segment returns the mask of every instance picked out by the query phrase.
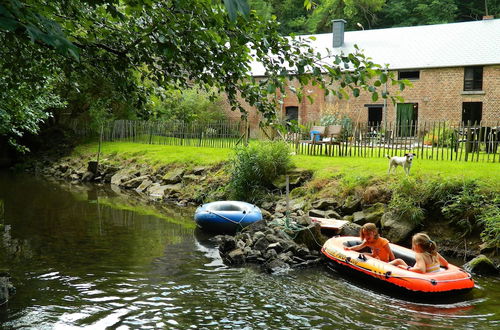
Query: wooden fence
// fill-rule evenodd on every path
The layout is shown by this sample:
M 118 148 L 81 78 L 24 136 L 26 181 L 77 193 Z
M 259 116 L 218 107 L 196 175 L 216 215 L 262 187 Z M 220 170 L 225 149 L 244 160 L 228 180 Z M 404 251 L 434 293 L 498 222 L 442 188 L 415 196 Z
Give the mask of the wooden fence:
M 192 123 L 187 123 L 176 121 L 165 122 L 161 121 L 114 120 L 104 123 L 101 128 L 93 128 L 87 123 L 79 121 L 72 121 L 68 125 L 77 135 L 84 138 L 97 137 L 101 134 L 102 141 L 125 141 L 148 144 L 171 145 L 176 145 L 204 147 L 230 148 L 235 146 L 246 138 L 245 127 L 238 122 L 218 121 L 203 123 L 196 122 Z
M 421 121 L 404 123 L 398 122 L 391 122 L 383 124 L 360 123 L 343 127 L 341 136 L 331 140 L 326 136 L 311 138 L 310 130 L 313 124 L 309 124 L 299 133 L 289 133 L 286 138 L 294 147 L 297 154 L 351 157 L 380 157 L 402 155 L 407 152 L 414 152 L 419 158 L 438 160 L 500 162 L 498 147 L 500 143 L 500 122 L 461 123 L 437 122 L 426 122 Z M 248 142 L 248 126 L 242 122 L 219 121 L 208 123 L 195 123 L 147 121 L 117 120 L 107 122 L 99 129 L 92 128 L 84 122 L 72 122 L 68 124 L 78 136 L 85 137 L 98 137 L 100 133 L 103 141 L 126 141 L 150 144 L 196 146 L 203 147 L 231 148 L 242 142 Z M 266 138 L 276 138 L 276 135 L 266 132 Z
M 426 122 L 421 121 L 417 122 L 376 124 L 356 124 L 350 127 L 344 127 L 341 138 L 328 140 L 326 137 L 312 138 L 310 134 L 310 128 L 305 128 L 300 134 L 289 134 L 289 140 L 294 143 L 297 154 L 340 156 L 379 157 L 402 155 L 406 152 L 416 153 L 419 158 L 439 160 L 472 161 L 500 162 L 500 156 L 498 152 L 498 146 L 500 142 L 500 122 L 460 123 L 454 124 L 447 122 Z

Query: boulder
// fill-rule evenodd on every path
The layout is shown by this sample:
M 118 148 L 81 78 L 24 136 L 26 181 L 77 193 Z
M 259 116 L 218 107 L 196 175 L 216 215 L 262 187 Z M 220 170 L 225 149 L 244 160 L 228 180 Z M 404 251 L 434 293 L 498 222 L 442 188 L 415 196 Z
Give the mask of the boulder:
M 353 195 L 349 195 L 345 200 L 343 204 L 340 208 L 340 211 L 344 214 L 351 214 L 357 211 L 361 211 L 361 204 L 362 200 L 360 197 Z
M 320 225 L 316 223 L 309 226 L 305 227 L 295 232 L 296 236 L 294 240 L 297 244 L 301 244 L 305 245 L 308 249 L 313 250 L 317 250 L 321 248 L 327 239 L 328 238 L 321 234 L 321 229 Z
M 230 265 L 240 265 L 244 263 L 245 259 L 243 250 L 239 248 L 237 248 L 227 253 L 229 254 L 225 255 L 224 262 Z
M 128 181 L 135 177 L 135 176 L 130 169 L 121 169 L 113 175 L 111 177 L 111 184 L 116 185 L 120 185 L 124 182 Z
M 380 222 L 380 221 L 386 210 L 386 205 L 382 203 L 377 203 L 373 205 L 362 210 L 365 216 L 366 222 L 370 222 L 376 224 L 377 226 Z
M 145 175 L 145 176 L 136 177 L 124 182 L 122 182 L 122 186 L 129 189 L 134 189 L 140 186 L 142 182 L 149 179 L 149 176 Z
M 341 229 L 339 233 L 342 236 L 359 236 L 360 232 L 362 226 L 359 225 L 351 222 L 347 223 L 341 228 Z
M 278 258 L 269 261 L 264 264 L 263 267 L 264 270 L 269 273 L 275 274 L 287 272 L 290 268 L 289 264 L 282 260 Z
M 394 243 L 400 243 L 404 241 L 417 226 L 416 224 L 407 220 L 403 219 L 396 214 L 392 212 L 387 212 L 382 216 L 381 221 L 382 229 L 383 231 L 382 236 L 388 239 Z
M 354 212 L 352 216 L 353 216 L 352 222 L 353 222 L 359 225 L 364 225 L 364 224 L 369 222 L 366 218 L 366 216 L 364 212 L 362 211 L 357 211 L 359 212 Z
M 146 178 L 135 190 L 138 192 L 142 192 L 154 183 L 151 180 L 147 179 Z
M 499 270 L 489 258 L 484 255 L 480 255 L 463 265 L 463 268 L 469 272 L 480 275 L 497 275 L 499 272 Z
M 167 173 L 162 179 L 164 184 L 176 184 L 181 182 L 184 173 L 184 169 L 180 168 L 177 168 Z
M 201 175 L 208 169 L 205 167 L 201 166 L 197 166 L 193 168 L 192 173 L 196 175 Z
M 320 199 L 316 201 L 312 204 L 312 207 L 319 210 L 326 210 L 335 209 L 339 207 L 339 205 L 338 201 L 332 198 L 328 198 L 324 199 Z

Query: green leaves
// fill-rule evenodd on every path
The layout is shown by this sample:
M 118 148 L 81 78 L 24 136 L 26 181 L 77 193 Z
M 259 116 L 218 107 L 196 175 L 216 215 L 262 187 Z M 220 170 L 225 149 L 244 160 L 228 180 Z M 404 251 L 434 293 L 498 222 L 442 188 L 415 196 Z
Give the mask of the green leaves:
M 229 16 L 232 21 L 235 21 L 238 13 L 240 13 L 246 16 L 248 15 L 250 10 L 248 4 L 246 0 L 224 0 L 224 3 L 228 12 Z

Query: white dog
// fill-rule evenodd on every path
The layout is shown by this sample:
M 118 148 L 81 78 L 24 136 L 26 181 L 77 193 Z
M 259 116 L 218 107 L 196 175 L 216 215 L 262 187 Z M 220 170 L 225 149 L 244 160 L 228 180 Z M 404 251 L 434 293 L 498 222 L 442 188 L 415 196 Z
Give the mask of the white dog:
M 397 166 L 402 166 L 407 176 L 409 174 L 412 164 L 413 159 L 416 155 L 417 154 L 410 153 L 406 153 L 403 157 L 393 156 L 395 157 L 390 157 L 386 153 L 386 157 L 390 160 L 389 163 L 389 167 L 388 174 L 390 174 L 392 169 L 394 168 L 394 173 L 395 171 Z

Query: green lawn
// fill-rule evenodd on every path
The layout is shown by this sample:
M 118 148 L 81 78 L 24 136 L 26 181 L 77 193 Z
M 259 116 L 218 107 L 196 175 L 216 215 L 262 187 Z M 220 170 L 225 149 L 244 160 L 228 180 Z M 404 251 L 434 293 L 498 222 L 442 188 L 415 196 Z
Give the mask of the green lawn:
M 141 144 L 129 142 L 108 142 L 101 145 L 101 159 L 105 159 L 111 156 L 118 156 L 123 159 L 128 159 L 146 163 L 155 166 L 176 163 L 183 163 L 193 165 L 209 165 L 228 160 L 233 153 L 232 149 L 180 146 L 155 145 Z M 316 178 L 328 178 L 340 175 L 358 177 L 387 177 L 388 159 L 382 158 L 338 157 L 295 155 L 291 157 L 297 167 L 314 170 Z M 421 159 L 416 157 L 410 174 L 415 177 L 432 178 L 442 177 L 444 179 L 451 178 L 476 179 L 497 190 L 498 182 L 500 182 L 500 163 L 441 161 Z M 76 154 L 97 154 L 98 146 L 97 142 L 80 146 L 75 149 Z M 396 172 L 395 176 L 405 176 L 400 166 Z

